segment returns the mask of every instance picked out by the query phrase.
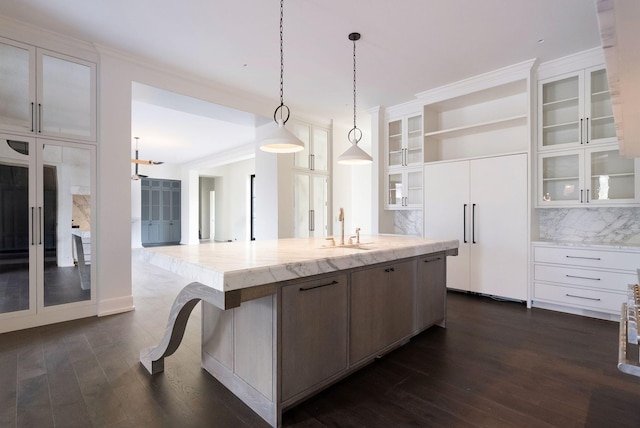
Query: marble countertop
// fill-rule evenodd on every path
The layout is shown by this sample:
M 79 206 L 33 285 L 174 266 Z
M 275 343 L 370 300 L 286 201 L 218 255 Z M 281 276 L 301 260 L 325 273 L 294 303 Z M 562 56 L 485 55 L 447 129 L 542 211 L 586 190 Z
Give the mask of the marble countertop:
M 611 242 L 610 243 L 600 242 L 565 241 L 552 241 L 538 240 L 531 243 L 536 245 L 549 245 L 571 247 L 593 248 L 604 249 L 615 249 L 640 252 L 640 243 Z
M 447 250 L 458 249 L 458 240 L 436 240 L 409 236 L 391 235 L 376 235 L 374 236 L 361 236 L 361 248 L 342 246 L 331 247 L 324 238 L 302 238 L 261 241 L 249 241 L 225 243 L 205 243 L 197 245 L 184 245 L 144 248 L 141 253 L 141 257 L 151 264 L 166 269 L 190 280 L 199 282 L 220 291 L 229 291 L 359 267 Z

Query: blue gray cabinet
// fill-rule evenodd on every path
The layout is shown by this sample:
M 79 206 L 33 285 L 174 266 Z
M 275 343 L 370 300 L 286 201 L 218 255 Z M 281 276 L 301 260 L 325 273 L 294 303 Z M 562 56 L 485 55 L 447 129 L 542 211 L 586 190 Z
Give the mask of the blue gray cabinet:
M 141 214 L 142 222 L 141 238 L 143 246 L 151 245 L 174 244 L 179 243 L 181 239 L 181 182 L 178 180 L 167 180 L 161 179 L 143 178 L 141 184 L 141 200 L 142 210 Z

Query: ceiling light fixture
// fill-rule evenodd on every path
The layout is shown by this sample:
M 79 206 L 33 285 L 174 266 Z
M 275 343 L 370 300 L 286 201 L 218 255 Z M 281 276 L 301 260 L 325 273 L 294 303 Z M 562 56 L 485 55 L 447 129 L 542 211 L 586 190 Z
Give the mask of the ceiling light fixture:
M 362 132 L 356 125 L 356 41 L 360 39 L 361 35 L 358 33 L 351 33 L 348 37 L 353 43 L 353 120 L 354 124 L 352 129 L 348 132 L 348 139 L 351 144 L 351 147 L 338 157 L 337 162 L 341 164 L 357 165 L 358 164 L 368 164 L 373 162 L 373 158 L 369 155 L 357 145 L 362 138 Z
M 138 144 L 139 137 L 134 137 L 135 141 L 136 141 L 135 146 L 135 157 L 131 161 L 135 166 L 135 173 L 131 177 L 133 181 L 138 180 L 142 178 L 146 178 L 146 175 L 142 175 L 138 173 L 138 164 L 149 165 L 159 165 L 165 162 L 161 162 L 149 160 L 143 160 L 139 159 Z
M 284 69 L 283 52 L 283 0 L 280 3 L 280 104 L 274 112 L 274 120 L 277 124 L 277 128 L 266 137 L 262 141 L 260 148 L 263 151 L 273 153 L 292 153 L 304 150 L 304 143 L 284 127 L 290 116 L 290 111 L 283 101 L 283 73 Z

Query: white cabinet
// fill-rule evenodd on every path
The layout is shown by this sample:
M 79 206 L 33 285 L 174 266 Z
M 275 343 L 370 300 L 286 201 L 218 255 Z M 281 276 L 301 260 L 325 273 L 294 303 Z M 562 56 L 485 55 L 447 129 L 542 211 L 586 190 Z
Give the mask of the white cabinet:
M 300 173 L 294 173 L 294 237 L 319 237 L 328 236 L 329 216 L 329 209 L 328 205 L 329 197 L 329 178 L 324 175 L 320 175 Z
M 293 122 L 293 133 L 304 143 L 305 149 L 294 154 L 294 167 L 313 171 L 322 172 L 329 172 L 330 168 L 330 134 L 329 129 L 299 122 Z
M 387 129 L 386 162 L 385 164 L 386 176 L 385 190 L 386 190 L 385 209 L 422 209 L 422 176 L 423 150 L 422 114 L 409 114 L 387 121 Z
M 537 196 L 536 200 L 538 207 L 579 206 L 593 206 L 619 204 L 632 204 L 640 202 L 640 181 L 639 168 L 640 162 L 636 159 L 620 157 L 617 145 L 613 144 L 580 149 L 546 152 L 541 152 L 538 157 L 538 174 Z
M 396 167 L 404 167 L 420 165 L 423 163 L 423 146 L 422 123 L 422 115 L 418 113 L 413 115 L 406 115 L 399 118 L 389 120 L 387 123 L 387 165 L 390 169 Z
M 539 81 L 539 106 L 538 110 L 539 124 L 539 150 L 577 147 L 584 145 L 602 144 L 616 142 L 616 134 L 606 71 L 602 65 L 557 76 Z
M 390 170 L 387 175 L 387 187 L 388 191 L 387 200 L 387 207 L 390 209 L 415 208 L 422 209 L 423 185 L 423 167 L 407 168 Z
M 461 161 L 425 164 L 424 173 L 425 201 L 424 216 L 425 237 L 458 239 L 460 244 L 458 257 L 450 258 L 447 264 L 447 287 L 520 300 L 527 300 L 527 279 L 528 199 L 527 175 L 528 163 L 526 153 Z
M 626 301 L 627 285 L 637 283 L 637 278 L 635 274 L 640 258 L 640 249 L 603 248 L 562 246 L 549 243 L 542 243 L 533 245 L 533 306 L 607 319 L 618 320 L 622 303 Z
M 0 128 L 7 131 L 33 135 L 88 141 L 96 141 L 96 64 L 91 62 L 2 38 L 0 38 L 0 99 Z

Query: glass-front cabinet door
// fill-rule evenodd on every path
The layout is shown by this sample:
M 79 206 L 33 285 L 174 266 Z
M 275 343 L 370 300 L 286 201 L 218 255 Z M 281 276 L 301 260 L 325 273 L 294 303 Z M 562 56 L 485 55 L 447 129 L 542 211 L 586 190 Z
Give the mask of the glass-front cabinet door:
M 76 144 L 5 135 L 0 135 L 0 262 L 0 322 L 17 314 L 44 318 L 52 311 L 65 310 L 56 314 L 56 321 L 76 318 L 77 311 L 84 311 L 83 306 L 95 303 L 95 286 L 92 282 L 92 211 L 93 167 L 95 160 L 95 148 Z
M 633 203 L 640 202 L 638 185 L 639 181 L 637 165 L 638 161 L 632 158 L 621 157 L 618 148 L 591 148 L 586 151 L 586 172 L 590 186 L 586 190 L 586 202 L 590 204 Z
M 328 235 L 328 177 L 322 175 L 304 174 L 294 174 L 294 237 L 323 237 Z
M 395 120 L 390 120 L 387 124 L 387 168 L 416 166 L 424 163 L 423 148 L 423 133 L 422 114 L 403 117 Z
M 312 171 L 325 172 L 329 172 L 329 131 L 328 129 L 297 122 L 292 125 L 293 133 L 304 143 L 305 149 L 294 154 L 294 166 L 297 168 L 307 169 Z
M 389 167 L 403 166 L 404 162 L 403 133 L 402 119 L 399 119 L 388 122 L 388 138 L 387 161 Z
M 34 132 L 35 86 L 35 47 L 23 44 L 6 39 L 0 38 L 0 127 L 8 131 L 29 132 Z
M 542 207 L 579 205 L 583 206 L 597 205 L 635 204 L 640 202 L 639 162 L 635 159 L 621 157 L 617 145 L 607 145 L 575 150 L 540 154 L 538 165 L 538 205 Z
M 539 185 L 538 188 L 538 203 L 542 206 L 552 206 L 572 204 L 579 204 L 584 201 L 583 178 L 583 150 L 576 150 L 559 153 L 543 154 L 539 155 L 538 168 Z
M 589 88 L 589 92 L 586 97 L 588 101 L 588 114 L 586 118 L 586 127 L 585 144 L 599 144 L 612 143 L 617 141 L 614 119 L 607 76 L 605 68 L 595 68 L 586 70 L 587 83 L 585 87 Z
M 387 175 L 387 208 L 397 209 L 410 208 L 422 208 L 423 181 L 421 168 L 403 171 L 391 172 Z

